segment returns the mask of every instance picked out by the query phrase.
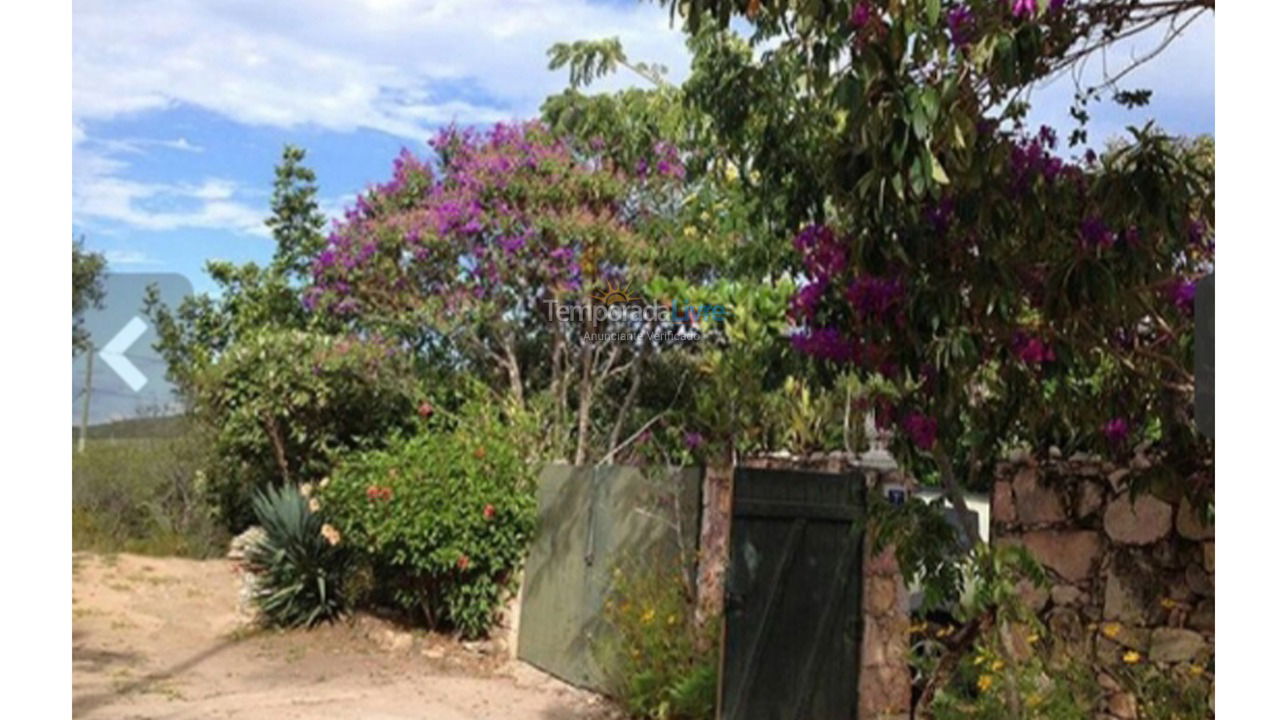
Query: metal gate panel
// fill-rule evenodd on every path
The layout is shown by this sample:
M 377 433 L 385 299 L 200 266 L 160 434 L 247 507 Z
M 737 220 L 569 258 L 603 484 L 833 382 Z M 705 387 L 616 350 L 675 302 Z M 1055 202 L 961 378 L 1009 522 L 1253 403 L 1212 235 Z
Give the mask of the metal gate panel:
M 681 547 L 696 551 L 702 472 L 691 468 L 669 468 L 655 477 L 638 468 L 623 466 L 581 467 L 550 465 L 541 473 L 538 492 L 539 524 L 525 570 L 518 645 L 519 658 L 573 684 L 599 691 L 608 690 L 609 658 L 599 653 L 609 630 L 602 615 L 614 568 L 628 558 L 660 558 L 675 561 Z

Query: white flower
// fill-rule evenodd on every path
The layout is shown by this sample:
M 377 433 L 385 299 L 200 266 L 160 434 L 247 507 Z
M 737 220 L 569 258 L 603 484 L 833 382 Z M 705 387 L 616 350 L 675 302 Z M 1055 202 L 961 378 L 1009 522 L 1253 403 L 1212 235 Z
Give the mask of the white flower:
M 320 531 L 321 534 L 330 545 L 336 546 L 341 541 L 341 535 L 339 531 L 331 525 L 325 522 Z

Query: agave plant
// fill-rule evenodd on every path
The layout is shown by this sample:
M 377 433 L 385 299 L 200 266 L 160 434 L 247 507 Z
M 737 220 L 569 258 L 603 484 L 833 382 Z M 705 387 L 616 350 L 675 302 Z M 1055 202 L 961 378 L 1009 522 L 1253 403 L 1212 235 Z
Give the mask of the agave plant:
M 307 498 L 293 485 L 258 490 L 253 499 L 253 509 L 265 536 L 246 550 L 246 560 L 250 569 L 258 575 L 256 602 L 269 624 L 285 627 L 309 627 L 322 621 L 335 619 L 347 609 L 342 590 L 350 563 L 348 553 L 339 545 L 337 532 L 325 524 L 322 517 L 309 508 Z

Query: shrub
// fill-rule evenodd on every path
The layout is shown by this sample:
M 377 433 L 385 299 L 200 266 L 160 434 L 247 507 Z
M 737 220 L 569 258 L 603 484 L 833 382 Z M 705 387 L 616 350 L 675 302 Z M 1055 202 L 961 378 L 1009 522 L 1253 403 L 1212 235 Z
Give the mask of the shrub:
M 602 642 L 611 676 L 612 693 L 634 717 L 658 720 L 711 720 L 715 710 L 719 663 L 714 634 L 720 624 L 714 621 L 699 630 L 694 619 L 695 597 L 691 581 L 681 569 L 681 563 L 651 562 L 624 569 L 616 568 L 605 608 L 605 618 L 611 631 Z
M 323 621 L 336 619 L 347 609 L 344 592 L 349 564 L 347 550 L 342 547 L 340 534 L 309 507 L 310 501 L 296 486 L 289 485 L 257 491 L 253 499 L 253 509 L 264 534 L 263 540 L 249 546 L 246 552 L 246 564 L 258 576 L 255 600 L 269 624 L 284 627 L 308 627 Z
M 225 548 L 226 534 L 218 525 L 209 504 L 202 472 L 207 448 L 203 439 L 185 427 L 172 437 L 116 440 L 90 439 L 83 453 L 73 452 L 73 547 L 78 550 L 206 557 L 220 554 Z
M 522 428 L 485 401 L 471 399 L 456 414 L 435 410 L 424 433 L 395 440 L 387 450 L 359 453 L 347 458 L 319 494 L 324 509 L 350 545 L 359 550 L 373 567 L 382 596 L 436 628 L 452 627 L 468 638 L 485 634 L 521 563 L 532 534 L 536 515 L 533 475 L 525 454 Z
M 319 481 L 340 453 L 380 445 L 384 435 L 411 427 L 417 420 L 415 411 L 420 399 L 408 357 L 389 344 L 364 339 L 340 337 L 296 330 L 268 330 L 242 338 L 196 378 L 194 400 L 200 416 L 212 430 L 215 458 L 209 475 L 225 524 L 233 531 L 243 529 L 251 520 L 250 498 L 255 490 L 273 485 Z

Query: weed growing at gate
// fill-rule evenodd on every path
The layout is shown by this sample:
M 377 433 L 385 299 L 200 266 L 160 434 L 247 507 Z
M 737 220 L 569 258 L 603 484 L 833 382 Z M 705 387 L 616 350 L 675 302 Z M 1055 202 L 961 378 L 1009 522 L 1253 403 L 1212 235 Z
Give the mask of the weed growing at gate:
M 681 563 L 653 562 L 616 570 L 605 608 L 605 618 L 612 631 L 603 644 L 602 651 L 613 656 L 612 692 L 634 717 L 658 720 L 710 720 L 714 715 L 717 685 L 718 659 L 716 638 L 719 622 L 709 622 L 699 629 L 694 620 L 695 597 L 692 584 L 680 569 Z

